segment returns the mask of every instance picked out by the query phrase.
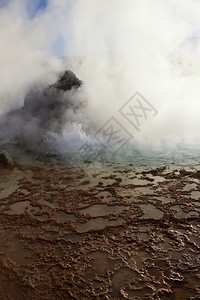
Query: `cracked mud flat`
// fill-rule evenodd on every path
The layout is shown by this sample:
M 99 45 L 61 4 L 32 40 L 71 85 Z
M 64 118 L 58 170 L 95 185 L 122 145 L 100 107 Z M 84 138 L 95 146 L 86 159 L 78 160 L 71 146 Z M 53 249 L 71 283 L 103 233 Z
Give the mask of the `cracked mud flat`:
M 141 167 L 135 168 L 131 165 L 105 164 L 98 172 L 94 171 L 85 164 L 80 167 L 68 167 L 61 163 L 53 166 L 47 162 L 45 166 L 18 165 L 13 171 L 0 170 L 0 299 L 22 300 L 29 299 L 164 299 L 200 299 L 200 189 L 200 171 L 167 168 L 147 169 Z

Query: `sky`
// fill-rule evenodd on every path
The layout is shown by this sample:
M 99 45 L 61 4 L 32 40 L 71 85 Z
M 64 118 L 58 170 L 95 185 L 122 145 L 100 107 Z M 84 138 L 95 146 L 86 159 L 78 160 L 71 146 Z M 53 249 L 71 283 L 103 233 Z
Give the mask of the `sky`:
M 35 18 L 37 18 L 37 16 L 42 14 L 46 12 L 45 11 L 48 5 L 49 0 L 30 0 L 27 4 L 27 9 L 28 15 L 30 19 Z M 66 55 L 65 49 L 63 44 L 62 37 L 58 34 L 53 45 L 52 46 L 52 55 L 54 55 L 58 57 L 62 57 Z
M 66 55 L 66 51 L 65 46 L 63 42 L 63 32 L 61 33 L 58 31 L 60 30 L 59 26 L 62 21 L 63 14 L 62 13 L 61 22 L 58 21 L 60 13 L 59 6 L 65 9 L 65 16 L 68 11 L 69 4 L 72 0 L 63 1 L 57 0 L 58 4 L 56 6 L 56 1 L 48 0 L 0 0 L 0 12 L 11 12 L 15 18 L 17 17 L 27 21 L 27 23 L 34 25 L 34 24 L 41 23 L 40 25 L 47 26 L 48 22 L 52 22 L 52 28 L 49 28 L 49 30 L 52 30 L 52 35 L 54 35 L 54 41 L 51 41 L 51 46 L 48 45 L 50 51 L 52 56 L 61 57 Z M 58 29 L 55 34 L 55 30 L 56 26 Z M 51 17 L 54 20 L 50 20 Z M 59 2 L 62 2 L 61 5 Z M 55 11 L 53 12 L 54 7 Z M 48 28 L 45 29 L 48 30 Z M 40 34 L 40 32 L 37 33 Z
M 30 18 L 32 18 L 36 16 L 37 16 L 37 14 L 42 12 L 43 11 L 44 11 L 47 6 L 48 2 L 47 4 L 47 0 L 41 0 L 37 1 L 33 0 L 30 0 L 28 6 L 29 4 L 31 8 L 32 8 L 29 13 Z
M 34 17 L 39 11 L 43 11 L 47 7 L 48 1 L 49 0 L 29 0 L 28 2 L 24 2 L 24 7 L 25 5 L 27 10 L 29 14 L 30 19 L 31 18 Z M 0 7 L 3 8 L 4 8 L 10 4 L 11 4 L 12 0 L 0 0 Z

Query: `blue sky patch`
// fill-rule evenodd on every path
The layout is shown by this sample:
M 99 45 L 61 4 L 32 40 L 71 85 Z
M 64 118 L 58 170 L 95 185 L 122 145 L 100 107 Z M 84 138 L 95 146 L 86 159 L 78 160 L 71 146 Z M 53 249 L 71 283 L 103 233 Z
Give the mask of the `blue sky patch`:
M 30 0 L 32 1 L 28 1 L 28 4 L 27 8 L 29 16 L 29 18 L 34 18 L 37 14 L 37 13 L 45 10 L 47 6 L 48 2 L 47 0 Z

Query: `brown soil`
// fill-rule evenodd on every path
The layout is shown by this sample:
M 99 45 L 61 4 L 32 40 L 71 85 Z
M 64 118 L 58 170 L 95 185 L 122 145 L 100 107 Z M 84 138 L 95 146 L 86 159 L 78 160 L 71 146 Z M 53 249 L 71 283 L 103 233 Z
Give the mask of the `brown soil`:
M 19 165 L 13 170 L 0 170 L 0 300 L 49 299 L 163 299 L 178 299 L 182 300 L 191 299 L 200 299 L 200 221 L 200 181 L 199 171 L 193 170 L 176 170 L 161 168 L 152 170 L 114 164 L 105 164 L 94 170 L 86 164 L 80 168 L 55 165 L 46 167 Z

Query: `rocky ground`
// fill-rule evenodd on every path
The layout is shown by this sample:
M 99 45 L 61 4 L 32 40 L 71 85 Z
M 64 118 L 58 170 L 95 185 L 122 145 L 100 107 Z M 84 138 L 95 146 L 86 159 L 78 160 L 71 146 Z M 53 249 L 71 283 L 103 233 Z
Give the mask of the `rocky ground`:
M 0 168 L 0 299 L 22 300 L 27 299 L 129 299 L 181 299 L 200 299 L 200 197 L 200 171 L 196 169 L 156 168 L 152 169 L 125 164 L 95 163 L 97 165 L 83 164 L 77 168 L 52 159 L 44 164 L 15 164 L 14 169 Z

